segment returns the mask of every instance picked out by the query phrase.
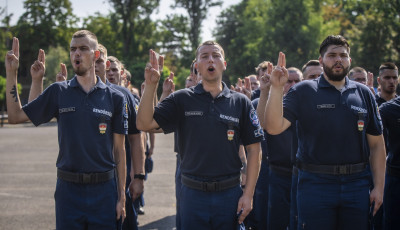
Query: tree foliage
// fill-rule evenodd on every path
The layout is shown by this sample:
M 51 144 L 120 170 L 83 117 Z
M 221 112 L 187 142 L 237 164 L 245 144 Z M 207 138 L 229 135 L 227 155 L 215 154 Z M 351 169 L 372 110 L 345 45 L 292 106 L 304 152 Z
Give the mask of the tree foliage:
M 193 52 L 196 50 L 200 42 L 201 27 L 203 22 L 207 15 L 209 8 L 217 6 L 221 6 L 222 2 L 221 0 L 175 0 L 175 7 L 180 7 L 184 8 L 187 12 L 189 16 L 190 26 L 190 31 L 188 35 L 191 43 L 192 51 Z

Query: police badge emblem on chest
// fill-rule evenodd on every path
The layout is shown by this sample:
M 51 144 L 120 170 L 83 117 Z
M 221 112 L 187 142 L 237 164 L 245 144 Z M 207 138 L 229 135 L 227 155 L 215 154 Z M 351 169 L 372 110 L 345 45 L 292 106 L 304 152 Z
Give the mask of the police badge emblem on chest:
M 106 118 L 105 116 L 101 116 L 100 118 L 99 129 L 100 134 L 105 134 L 107 129 L 107 123 L 105 122 Z

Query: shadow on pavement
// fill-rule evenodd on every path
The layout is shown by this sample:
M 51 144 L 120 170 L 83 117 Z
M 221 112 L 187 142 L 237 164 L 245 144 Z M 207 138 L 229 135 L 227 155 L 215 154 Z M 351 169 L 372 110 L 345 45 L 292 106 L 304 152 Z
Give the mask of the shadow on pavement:
M 139 230 L 169 230 L 176 229 L 175 226 L 175 215 L 170 215 L 172 216 L 167 216 L 163 218 L 139 227 Z

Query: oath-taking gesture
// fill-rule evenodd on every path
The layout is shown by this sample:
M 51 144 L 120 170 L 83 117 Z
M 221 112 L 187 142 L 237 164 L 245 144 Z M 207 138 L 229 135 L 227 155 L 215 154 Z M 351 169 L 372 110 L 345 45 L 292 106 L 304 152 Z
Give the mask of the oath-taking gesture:
M 281 87 L 283 87 L 287 81 L 288 79 L 288 72 L 286 68 L 286 63 L 285 54 L 281 52 L 279 54 L 277 66 L 274 68 L 271 74 L 270 80 L 272 86 Z
M 45 73 L 45 54 L 44 50 L 40 49 L 38 54 L 38 58 L 32 65 L 30 71 L 32 77 L 32 81 L 42 81 Z
M 371 91 L 375 96 L 375 91 L 373 85 L 374 81 L 373 74 L 374 73 L 368 72 L 367 77 L 367 86 Z
M 271 80 L 270 82 L 271 75 L 273 68 L 273 66 L 271 62 L 268 62 L 267 65 L 267 70 L 265 74 L 260 78 L 260 90 L 262 91 L 266 90 L 269 91 L 271 84 Z
M 60 71 L 56 76 L 56 81 L 58 82 L 62 81 L 66 81 L 67 79 L 67 72 L 66 65 L 62 63 L 60 65 Z
M 150 57 L 149 63 L 147 63 L 145 70 L 145 79 L 146 85 L 154 85 L 158 84 L 160 78 L 159 65 L 156 55 L 156 54 L 151 48 L 149 53 Z
M 8 51 L 6 55 L 5 60 L 6 71 L 8 72 L 10 71 L 15 72 L 18 70 L 19 64 L 19 42 L 18 38 L 14 37 L 13 39 L 12 50 Z
M 175 73 L 171 72 L 169 77 L 164 80 L 163 87 L 163 93 L 165 93 L 169 95 L 170 94 L 175 91 L 175 85 L 173 81 L 174 75 L 174 74 Z

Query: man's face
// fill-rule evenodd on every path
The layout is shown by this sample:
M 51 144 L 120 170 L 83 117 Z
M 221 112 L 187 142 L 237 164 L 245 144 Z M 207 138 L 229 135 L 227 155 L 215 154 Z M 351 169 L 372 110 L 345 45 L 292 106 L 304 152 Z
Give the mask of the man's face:
M 320 57 L 320 63 L 322 63 L 324 73 L 328 78 L 329 80 L 334 81 L 342 81 L 345 77 L 349 71 L 350 67 L 351 59 L 347 50 L 346 47 L 337 45 L 330 45 L 325 53 L 323 57 Z
M 111 62 L 110 68 L 106 71 L 106 76 L 109 82 L 113 84 L 120 85 L 121 79 L 121 69 L 119 65 L 115 62 Z
M 351 79 L 362 84 L 366 85 L 367 81 L 367 73 L 365 72 L 354 72 L 352 78 L 354 79 Z
M 70 58 L 74 72 L 79 76 L 84 76 L 88 71 L 94 67 L 94 63 L 96 59 L 94 47 L 95 47 L 95 42 L 87 37 L 81 37 L 79 38 L 72 38 L 70 45 Z
M 303 74 L 304 80 L 311 80 L 315 79 L 319 77 L 323 71 L 323 68 L 320 66 L 307 66 Z
M 222 74 L 226 69 L 226 63 L 219 47 L 215 45 L 203 45 L 199 50 L 196 65 L 198 71 L 198 75 L 201 75 L 203 81 L 208 82 L 218 81 L 222 79 Z
M 298 73 L 299 72 L 294 71 L 290 71 L 289 73 L 288 80 L 284 86 L 284 95 L 287 94 L 287 93 L 292 86 L 300 82 L 301 81 L 300 76 Z
M 260 84 L 256 77 L 252 76 L 251 78 L 250 76 L 250 81 L 252 91 L 253 90 L 257 90 L 259 88 Z
M 393 94 L 396 90 L 398 83 L 398 70 L 388 69 L 384 69 L 381 73 L 377 79 L 379 84 L 381 87 L 381 91 L 389 94 Z
M 95 63 L 95 71 L 96 75 L 100 77 L 101 78 L 105 77 L 106 71 L 106 62 L 107 58 L 104 55 L 104 53 L 100 53 L 100 55 L 98 59 Z

